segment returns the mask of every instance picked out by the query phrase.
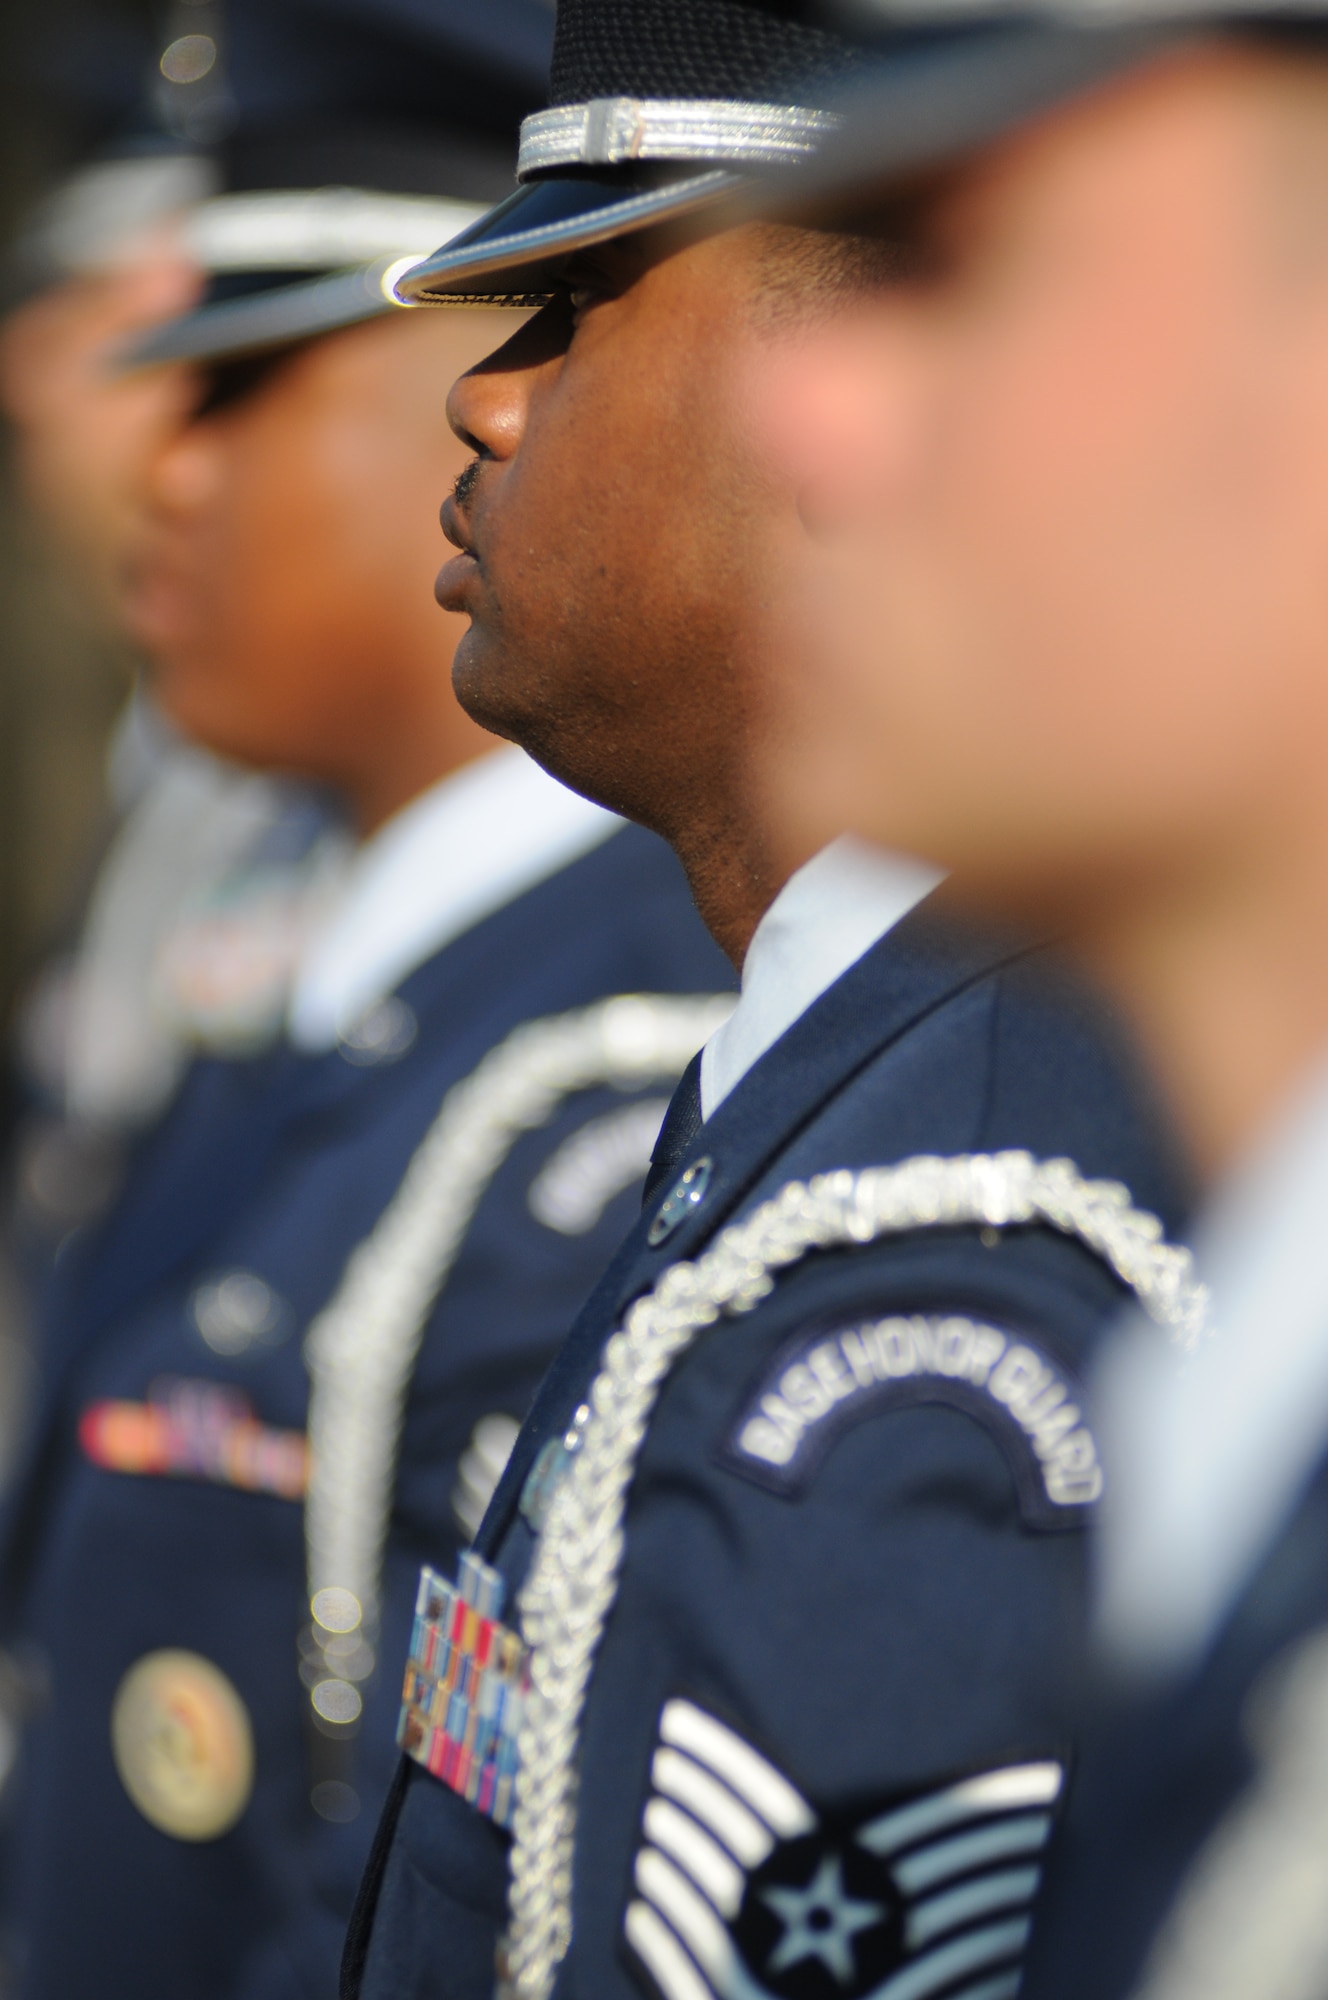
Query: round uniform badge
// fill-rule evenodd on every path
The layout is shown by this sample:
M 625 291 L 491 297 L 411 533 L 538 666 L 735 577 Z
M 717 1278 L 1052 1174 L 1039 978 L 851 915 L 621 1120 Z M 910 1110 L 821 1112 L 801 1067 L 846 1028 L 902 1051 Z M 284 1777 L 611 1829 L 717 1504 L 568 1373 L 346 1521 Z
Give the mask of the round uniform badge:
M 111 1708 L 111 1741 L 117 1772 L 132 1802 L 150 1823 L 174 1839 L 204 1842 L 221 1836 L 235 1824 L 247 1804 L 253 1784 L 254 1756 L 252 1731 L 245 1705 L 227 1677 L 203 1656 L 184 1650 L 164 1649 L 144 1656 L 123 1676 Z

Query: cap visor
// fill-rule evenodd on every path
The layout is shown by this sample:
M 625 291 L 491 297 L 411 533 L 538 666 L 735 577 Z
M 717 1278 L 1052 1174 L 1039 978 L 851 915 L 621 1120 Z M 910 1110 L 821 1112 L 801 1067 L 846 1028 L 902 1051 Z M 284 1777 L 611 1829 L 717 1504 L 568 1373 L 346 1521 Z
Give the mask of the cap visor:
M 927 175 L 1002 137 L 1054 106 L 1159 56 L 1179 40 L 1203 31 L 1193 24 L 1129 27 L 1024 22 L 952 29 L 933 36 L 900 36 L 900 47 L 883 53 L 836 106 L 844 122 L 808 164 L 767 172 L 748 212 L 809 223 L 834 221 L 883 188 Z
M 158 328 L 120 351 L 117 367 L 125 372 L 170 362 L 205 362 L 237 357 L 305 340 L 401 309 L 390 286 L 401 265 L 402 259 L 381 259 L 368 266 L 285 285 L 202 306 Z
M 527 184 L 434 255 L 413 267 L 397 282 L 397 297 L 409 304 L 499 303 L 517 306 L 543 303 L 560 277 L 566 258 L 580 249 L 720 205 L 746 186 L 743 178 L 725 169 L 626 187 L 622 175 L 552 177 Z

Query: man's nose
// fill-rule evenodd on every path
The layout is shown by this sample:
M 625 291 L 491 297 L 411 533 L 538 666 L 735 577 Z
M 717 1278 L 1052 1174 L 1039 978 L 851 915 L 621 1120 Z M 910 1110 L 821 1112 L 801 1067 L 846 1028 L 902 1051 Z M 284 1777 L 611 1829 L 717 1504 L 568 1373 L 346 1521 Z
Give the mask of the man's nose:
M 448 397 L 447 414 L 451 428 L 461 442 L 481 456 L 502 460 L 516 456 L 523 436 L 535 385 L 543 374 L 561 363 L 571 336 L 570 316 L 564 303 L 559 300 L 527 320 L 507 343 L 454 383 Z
M 520 443 L 527 400 L 521 377 L 510 373 L 498 375 L 472 371 L 454 383 L 447 400 L 447 417 L 452 430 L 465 447 L 484 457 L 506 459 L 515 455 Z

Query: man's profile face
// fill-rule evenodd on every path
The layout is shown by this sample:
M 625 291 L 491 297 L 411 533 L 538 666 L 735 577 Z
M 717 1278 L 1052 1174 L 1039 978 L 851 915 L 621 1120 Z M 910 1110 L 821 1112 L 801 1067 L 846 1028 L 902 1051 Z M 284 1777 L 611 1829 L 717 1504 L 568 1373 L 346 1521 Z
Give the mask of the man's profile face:
M 861 314 L 775 360 L 751 393 L 803 499 L 821 565 L 817 592 L 776 604 L 779 630 L 798 629 L 786 750 L 768 782 L 803 827 L 843 822 L 966 871 L 991 896 L 1056 903 L 1142 870 L 1236 847 L 1249 824 L 1321 792 L 1328 666 L 1328 68 L 1216 44 L 1172 59 L 1056 114 L 923 202 L 911 275 Z
M 444 511 L 444 528 L 463 551 L 439 576 L 439 601 L 472 620 L 454 660 L 456 693 L 476 720 L 521 742 L 566 781 L 668 833 L 700 782 L 714 788 L 716 763 L 735 758 L 757 692 L 750 659 L 757 550 L 765 521 L 778 505 L 734 416 L 730 364 L 749 339 L 754 268 L 748 232 L 734 232 L 660 256 L 634 238 L 585 257 L 569 273 L 569 291 L 452 390 L 451 420 L 480 458 Z

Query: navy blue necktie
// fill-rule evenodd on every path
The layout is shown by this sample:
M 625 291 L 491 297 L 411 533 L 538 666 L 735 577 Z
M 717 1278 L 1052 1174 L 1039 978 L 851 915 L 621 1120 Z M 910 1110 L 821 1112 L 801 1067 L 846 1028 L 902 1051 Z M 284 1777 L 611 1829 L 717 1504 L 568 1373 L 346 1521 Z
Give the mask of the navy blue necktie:
M 659 1188 L 673 1178 L 676 1170 L 691 1148 L 703 1125 L 700 1084 L 702 1056 L 699 1051 L 686 1069 L 671 1099 L 653 1150 L 643 1192 L 643 1206 L 648 1204 Z

